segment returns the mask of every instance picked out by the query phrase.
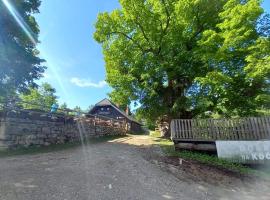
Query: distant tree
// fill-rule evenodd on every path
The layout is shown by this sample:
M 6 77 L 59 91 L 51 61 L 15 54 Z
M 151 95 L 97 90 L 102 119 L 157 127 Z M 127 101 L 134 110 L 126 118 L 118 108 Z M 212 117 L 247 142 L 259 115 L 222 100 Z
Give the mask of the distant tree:
M 57 103 L 57 96 L 55 95 L 56 91 L 49 83 L 44 83 L 38 88 L 31 88 L 29 93 L 27 94 L 22 94 L 20 97 L 22 100 L 23 101 L 28 103 L 23 103 L 23 107 L 27 109 L 38 109 L 42 110 L 49 111 L 51 107 L 54 103 Z
M 93 105 L 89 105 L 87 109 L 86 108 L 86 112 L 88 112 L 95 106 Z
M 68 107 L 66 103 L 64 101 L 64 103 L 60 105 L 59 109 L 64 110 L 66 110 Z
M 39 53 L 36 48 L 36 43 L 38 42 L 39 26 L 32 15 L 39 12 L 40 0 L 9 0 L 7 1 L 0 1 L 0 72 L 0 97 L 12 96 L 16 91 L 23 92 L 38 85 L 34 81 L 40 78 L 45 69 L 45 67 L 41 64 L 45 61 L 37 56 Z M 25 27 L 25 30 L 18 24 L 7 7 L 4 2 L 9 3 L 14 8 L 13 11 Z M 32 38 L 31 40 L 25 32 L 26 28 Z
M 133 101 L 137 101 L 141 104 L 140 111 L 141 115 L 152 122 L 163 117 L 169 120 L 173 118 L 190 118 L 199 116 L 208 111 L 220 113 L 225 116 L 246 116 L 256 114 L 256 109 L 269 100 L 270 52 L 269 17 L 265 15 L 260 0 L 164 0 L 157 1 L 148 0 L 120 0 L 121 8 L 115 10 L 110 13 L 106 12 L 99 14 L 96 24 L 96 30 L 94 37 L 102 46 L 106 65 L 107 81 L 113 89 L 110 95 L 114 102 L 126 105 Z
M 82 114 L 82 108 L 81 110 L 80 106 L 75 106 L 73 110 L 74 112 L 71 114 L 76 115 L 77 115 L 77 116 Z
M 68 114 L 68 112 L 66 112 L 68 109 L 67 105 L 64 101 L 64 103 L 60 105 L 58 110 L 57 111 L 58 113 L 63 114 Z

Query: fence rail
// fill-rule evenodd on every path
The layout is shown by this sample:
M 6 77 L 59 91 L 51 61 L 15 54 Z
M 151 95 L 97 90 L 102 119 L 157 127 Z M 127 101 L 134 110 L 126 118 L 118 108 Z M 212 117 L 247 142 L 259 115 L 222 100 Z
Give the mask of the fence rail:
M 270 117 L 250 117 L 248 118 L 226 119 L 175 119 L 171 121 L 171 138 L 175 141 L 179 140 L 184 141 L 204 141 L 227 140 L 265 140 L 270 139 Z

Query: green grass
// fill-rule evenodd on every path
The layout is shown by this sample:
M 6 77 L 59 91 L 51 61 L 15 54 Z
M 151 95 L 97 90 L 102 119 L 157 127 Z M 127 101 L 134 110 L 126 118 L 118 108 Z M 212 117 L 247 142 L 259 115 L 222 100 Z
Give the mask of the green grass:
M 46 153 L 52 152 L 65 150 L 67 149 L 76 148 L 81 146 L 81 142 L 68 142 L 70 143 L 60 144 L 54 144 L 47 146 L 43 146 L 39 147 L 37 146 L 27 147 L 23 147 L 13 150 L 0 150 L 0 158 L 3 157 L 7 157 L 19 155 L 35 154 Z M 104 137 L 92 138 L 87 141 L 87 144 L 92 144 L 106 142 L 115 139 L 125 137 L 127 136 L 102 136 Z
M 173 142 L 169 139 L 159 138 L 160 134 L 157 132 L 151 132 L 150 134 L 153 138 L 156 144 L 160 146 L 165 155 L 178 157 L 187 160 L 192 160 L 200 162 L 200 163 L 209 165 L 229 170 L 236 172 L 239 172 L 243 174 L 248 174 L 265 177 L 270 180 L 270 170 L 268 171 L 260 171 L 238 163 L 234 163 L 227 160 L 221 159 L 214 155 L 209 155 L 209 154 L 191 151 L 184 150 L 180 151 L 175 151 Z

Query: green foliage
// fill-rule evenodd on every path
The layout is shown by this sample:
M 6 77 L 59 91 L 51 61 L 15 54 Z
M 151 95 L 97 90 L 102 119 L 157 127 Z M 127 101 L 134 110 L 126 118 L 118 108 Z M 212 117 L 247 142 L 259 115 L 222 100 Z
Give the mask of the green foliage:
M 150 130 L 155 130 L 156 126 L 156 122 L 155 121 L 145 117 L 143 112 L 140 111 L 142 110 L 137 110 L 135 114 L 135 118 L 136 120 L 141 122 Z
M 26 103 L 22 103 L 23 108 L 28 109 L 37 109 L 41 110 L 50 111 L 51 107 L 54 103 L 57 103 L 57 96 L 55 95 L 56 91 L 49 83 L 42 83 L 40 87 L 38 89 L 36 88 L 31 88 L 29 93 L 27 94 L 23 94 L 19 97 L 21 98 L 23 102 L 27 102 Z
M 74 115 L 81 115 L 83 111 L 82 110 L 80 107 L 81 106 L 75 106 L 72 113 L 69 114 Z
M 165 115 L 169 118 L 189 118 L 199 116 L 208 111 L 225 116 L 247 116 L 256 114 L 256 109 L 266 103 L 258 97 L 263 94 L 264 100 L 269 93 L 269 82 L 270 34 L 267 28 L 269 24 L 269 16 L 264 13 L 259 0 L 162 0 L 158 1 L 152 0 L 120 0 L 121 8 L 108 13 L 107 12 L 99 14 L 96 24 L 96 30 L 94 37 L 102 46 L 106 65 L 107 81 L 113 89 L 111 97 L 114 102 L 125 104 L 135 101 L 141 103 L 140 112 L 146 119 L 153 121 Z
M 66 112 L 68 109 L 67 103 L 64 102 L 64 103 L 60 105 L 58 111 L 57 109 L 57 113 L 63 114 L 67 114 L 69 112 Z
M 0 1 L 0 71 L 0 96 L 11 96 L 15 91 L 24 92 L 30 87 L 37 86 L 34 80 L 39 79 L 42 75 L 45 69 L 45 67 L 41 64 L 45 61 L 38 57 L 39 53 L 36 48 L 36 44 L 28 37 L 22 28 L 18 24 L 12 15 L 4 4 L 4 1 Z M 6 2 L 9 2 L 11 4 L 20 16 L 19 18 L 24 21 L 24 24 L 32 36 L 36 41 L 39 33 L 39 29 L 34 17 L 33 18 L 33 14 L 39 12 L 40 0 L 10 0 Z
M 59 109 L 64 110 L 68 109 L 68 107 L 66 103 L 65 102 L 59 106 Z

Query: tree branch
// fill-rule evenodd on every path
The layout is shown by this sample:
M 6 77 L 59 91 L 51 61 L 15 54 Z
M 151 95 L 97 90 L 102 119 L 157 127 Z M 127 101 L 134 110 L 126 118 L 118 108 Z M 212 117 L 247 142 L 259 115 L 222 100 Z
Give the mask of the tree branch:
M 122 35 L 128 39 L 129 40 L 133 42 L 133 44 L 135 44 L 141 51 L 145 53 L 150 52 L 151 52 L 151 49 L 145 49 L 137 42 L 131 37 L 127 34 L 123 32 L 117 31 L 113 31 L 115 32 L 110 32 L 110 34 L 118 34 Z

